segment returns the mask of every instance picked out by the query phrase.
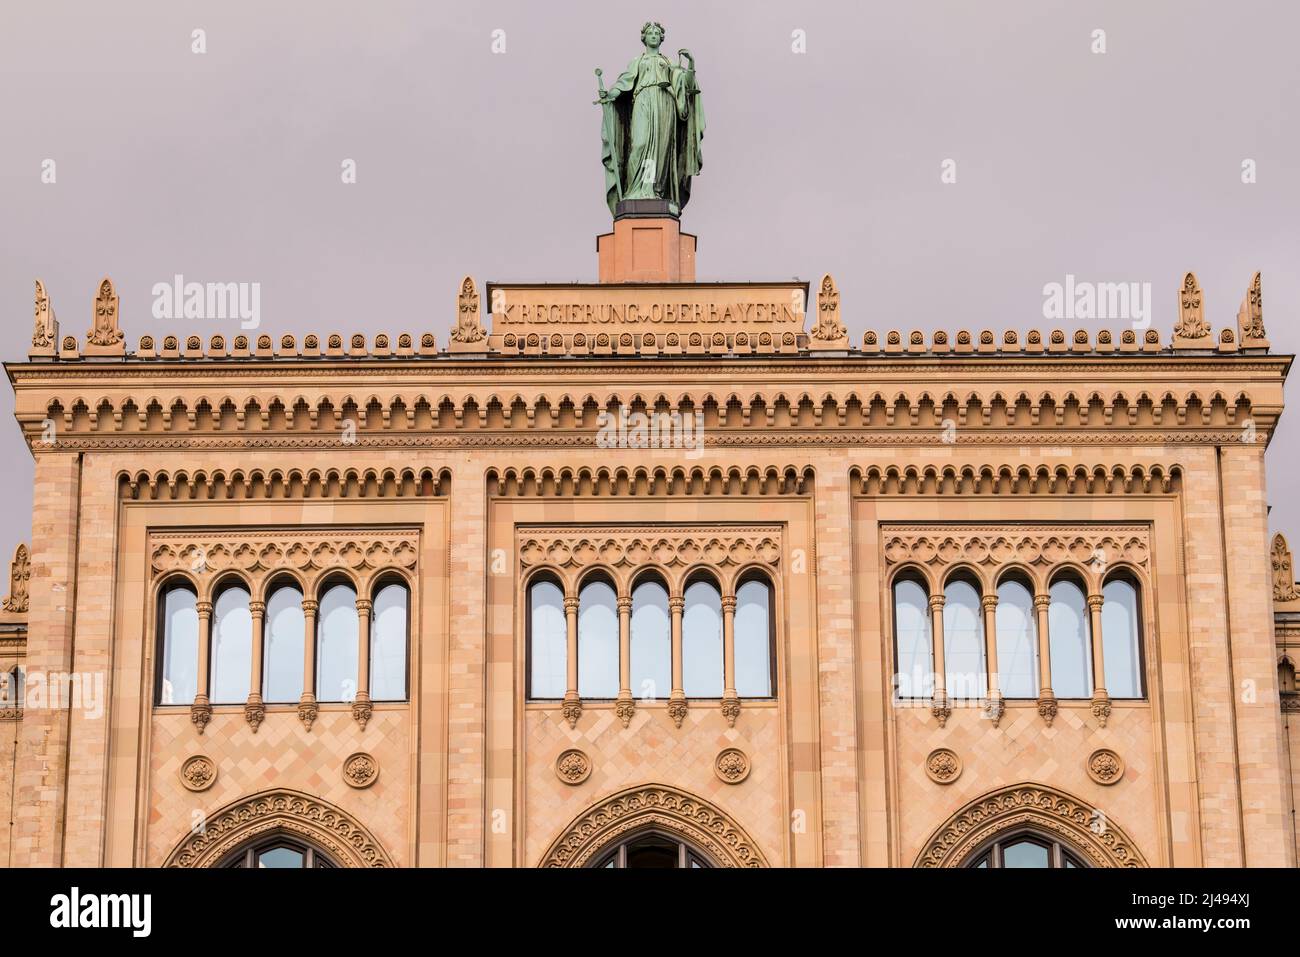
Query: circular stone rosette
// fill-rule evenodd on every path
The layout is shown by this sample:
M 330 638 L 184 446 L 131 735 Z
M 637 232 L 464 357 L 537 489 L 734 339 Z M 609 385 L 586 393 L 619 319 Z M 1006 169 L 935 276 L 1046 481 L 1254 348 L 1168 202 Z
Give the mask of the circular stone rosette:
M 356 752 L 349 756 L 342 765 L 342 776 L 346 783 L 352 787 L 359 789 L 369 787 L 377 778 L 379 774 L 379 768 L 377 760 L 367 752 Z
M 592 770 L 591 762 L 588 756 L 582 751 L 578 749 L 565 749 L 557 758 L 555 764 L 555 771 L 559 779 L 566 784 L 576 786 L 587 780 Z
M 217 770 L 214 762 L 205 755 L 194 755 L 186 760 L 180 768 L 179 775 L 182 783 L 187 789 L 197 792 L 206 790 L 215 782 L 217 775 Z
M 720 752 L 715 759 L 714 769 L 717 776 L 727 784 L 738 784 L 745 780 L 750 772 L 750 763 L 746 754 L 738 748 L 727 748 Z
M 1087 772 L 1092 779 L 1099 784 L 1107 786 L 1116 784 L 1123 776 L 1125 769 L 1125 765 L 1122 759 L 1115 751 L 1108 749 L 1098 749 L 1089 756 L 1086 767 Z
M 955 752 L 947 748 L 939 748 L 931 752 L 928 756 L 925 763 L 925 771 L 932 781 L 942 785 L 951 784 L 959 778 L 963 769 L 962 761 Z

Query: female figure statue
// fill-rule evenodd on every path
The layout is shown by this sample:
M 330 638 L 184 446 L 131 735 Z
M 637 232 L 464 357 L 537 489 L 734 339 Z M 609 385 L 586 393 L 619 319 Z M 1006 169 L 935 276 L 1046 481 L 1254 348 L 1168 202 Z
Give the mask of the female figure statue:
M 666 33 L 660 23 L 645 23 L 640 34 L 645 49 L 608 90 L 601 88 L 598 103 L 603 107 L 602 159 L 606 172 L 606 196 L 611 213 L 615 214 L 620 200 L 655 199 L 667 201 L 671 215 L 678 215 L 689 199 L 691 178 L 702 169 L 701 142 L 705 126 L 700 90 L 696 84 L 694 59 L 688 50 L 678 50 L 679 62 L 675 65 L 659 52 Z

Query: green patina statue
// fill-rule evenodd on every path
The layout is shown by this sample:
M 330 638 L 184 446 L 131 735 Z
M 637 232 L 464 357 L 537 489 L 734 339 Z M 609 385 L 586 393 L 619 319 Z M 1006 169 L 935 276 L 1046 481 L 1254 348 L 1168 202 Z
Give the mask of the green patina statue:
M 658 22 L 645 23 L 640 34 L 645 49 L 607 91 L 600 79 L 598 104 L 602 106 L 602 160 L 606 173 L 606 197 L 611 213 L 616 215 L 620 200 L 663 200 L 673 216 L 678 215 L 689 201 L 691 178 L 702 170 L 701 143 L 705 127 L 701 93 L 696 83 L 694 59 L 688 50 L 678 50 L 679 63 L 675 65 L 659 52 L 666 33 Z

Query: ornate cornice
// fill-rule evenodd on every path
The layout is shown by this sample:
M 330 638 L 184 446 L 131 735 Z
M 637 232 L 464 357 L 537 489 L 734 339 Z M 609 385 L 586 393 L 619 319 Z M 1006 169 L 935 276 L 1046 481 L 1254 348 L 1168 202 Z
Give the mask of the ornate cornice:
M 375 837 L 347 812 L 316 797 L 287 789 L 275 789 L 243 798 L 207 816 L 203 830 L 188 835 L 170 854 L 163 867 L 211 867 L 219 865 L 226 856 L 246 842 L 262 835 L 286 833 L 304 838 L 317 845 L 343 867 L 392 867 L 393 863 Z
M 1081 853 L 1092 865 L 1100 867 L 1146 867 L 1146 863 L 1134 842 L 1101 810 L 1066 793 L 1044 785 L 1026 783 L 991 791 L 969 803 L 950 818 L 927 840 L 914 865 L 923 868 L 962 866 L 972 854 L 999 835 L 1025 829 L 1036 830 L 1059 838 Z
M 581 867 L 589 865 L 601 851 L 632 833 L 644 829 L 662 829 L 679 836 L 710 856 L 716 865 L 726 867 L 763 867 L 766 861 L 754 840 L 723 810 L 703 799 L 669 786 L 653 784 L 628 789 L 605 798 L 575 818 L 544 854 L 539 865 L 543 867 Z

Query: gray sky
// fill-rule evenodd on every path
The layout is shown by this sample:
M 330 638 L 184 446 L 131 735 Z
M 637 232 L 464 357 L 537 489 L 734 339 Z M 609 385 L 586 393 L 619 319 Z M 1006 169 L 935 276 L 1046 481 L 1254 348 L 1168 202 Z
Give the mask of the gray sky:
M 699 279 L 837 278 L 851 337 L 870 329 L 1044 328 L 1042 287 L 1071 273 L 1083 281 L 1152 283 L 1155 325 L 1168 342 L 1182 272 L 1196 270 L 1213 326 L 1230 326 L 1253 271 L 1263 270 L 1265 321 L 1275 352 L 1296 352 L 1300 249 L 1300 59 L 1293 53 L 1300 8 L 1288 2 L 767 2 L 540 3 L 292 2 L 87 2 L 7 0 L 0 8 L 0 295 L 8 319 L 0 333 L 0 357 L 25 358 L 31 334 L 32 279 L 44 278 L 64 331 L 85 339 L 96 281 L 107 273 L 117 282 L 129 348 L 145 333 L 234 333 L 236 321 L 154 320 L 150 288 L 178 273 L 195 282 L 260 282 L 262 328 L 271 332 L 434 331 L 445 344 L 458 280 L 595 280 L 594 235 L 607 229 L 593 67 L 613 78 L 639 50 L 639 27 L 649 17 L 667 26 L 666 52 L 692 51 L 710 125 L 684 228 L 699 235 Z M 30 537 L 31 468 L 5 387 L 0 390 L 2 553 Z M 1300 538 L 1294 471 L 1300 456 L 1300 415 L 1288 414 L 1268 454 L 1273 527 Z M 941 162 L 957 160 L 957 183 L 940 183 Z M 357 184 L 341 184 L 341 162 L 356 160 Z M 1258 182 L 1241 183 L 1242 160 L 1256 160 Z M 207 53 L 191 53 L 193 29 L 206 30 Z M 56 160 L 57 183 L 41 183 L 43 160 Z M 806 54 L 792 53 L 793 30 L 806 31 Z M 1106 30 L 1106 53 L 1091 53 L 1096 28 Z M 1122 320 L 1059 325 L 1123 329 Z M 506 53 L 493 54 L 493 30 L 504 30 Z

